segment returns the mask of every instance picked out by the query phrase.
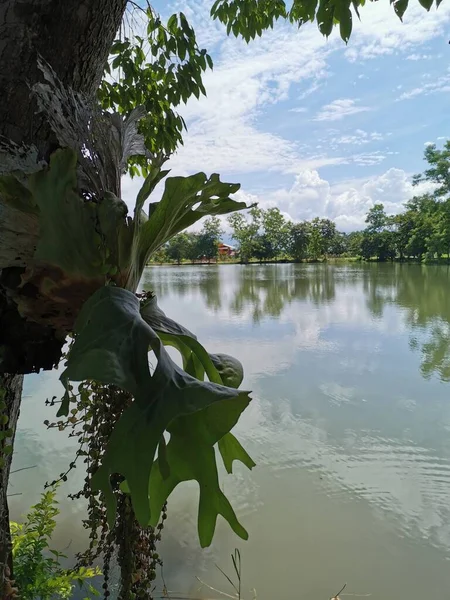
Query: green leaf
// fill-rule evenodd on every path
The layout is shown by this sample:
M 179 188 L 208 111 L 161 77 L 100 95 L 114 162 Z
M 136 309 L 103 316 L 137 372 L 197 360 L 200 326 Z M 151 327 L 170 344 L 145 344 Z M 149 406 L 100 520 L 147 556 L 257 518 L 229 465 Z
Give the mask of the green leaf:
M 222 457 L 226 470 L 230 475 L 232 472 L 232 465 L 235 460 L 239 460 L 251 470 L 256 464 L 232 433 L 227 433 L 218 441 L 218 447 Z
M 177 23 L 178 19 L 177 18 L 177 14 L 173 14 L 168 20 L 167 25 L 167 29 L 172 32 L 174 32 L 177 28 Z
M 229 387 L 238 388 L 243 381 L 244 373 L 242 364 L 235 358 L 229 355 L 223 354 L 209 354 L 210 358 L 221 378 L 223 384 Z
M 184 370 L 202 381 L 205 371 L 211 381 L 237 389 L 242 382 L 244 376 L 242 364 L 234 357 L 224 354 L 208 354 L 195 337 L 186 329 L 165 315 L 158 306 L 156 297 L 152 297 L 141 309 L 142 316 L 158 333 L 163 343 L 173 346 L 179 350 L 183 358 Z M 240 443 L 231 433 L 227 433 L 219 442 L 219 447 L 225 467 L 228 473 L 232 473 L 232 464 L 233 460 L 240 460 L 250 469 L 256 465 Z
M 150 167 L 150 171 L 137 195 L 136 204 L 135 206 L 134 217 L 136 221 L 139 218 L 145 202 L 154 190 L 157 185 L 170 171 L 168 170 L 162 170 L 158 167 L 152 166 Z
M 340 34 L 343 41 L 348 42 L 352 31 L 352 16 L 350 8 L 346 8 L 341 11 L 339 16 L 340 22 Z
M 420 3 L 422 7 L 423 7 L 428 11 L 429 11 L 433 4 L 433 0 L 419 0 Z
M 68 391 L 66 390 L 62 399 L 60 407 L 56 415 L 58 417 L 67 416 L 69 415 L 70 401 L 70 396 Z
M 153 297 L 143 305 L 141 309 L 141 314 L 144 319 L 158 334 L 164 344 L 173 346 L 179 350 L 183 358 L 185 371 L 190 360 L 195 360 L 190 356 L 194 354 L 197 360 L 190 367 L 194 372 L 197 378 L 203 380 L 203 373 L 205 372 L 211 382 L 219 384 L 225 384 L 217 370 L 210 356 L 201 344 L 197 340 L 195 336 L 185 328 L 166 316 L 158 306 L 156 297 Z
M 68 357 L 67 366 L 60 379 L 67 386 L 69 381 L 92 379 L 104 383 L 118 386 L 132 394 L 136 400 L 124 412 L 114 428 L 100 467 L 91 480 L 92 488 L 103 491 L 108 512 L 108 521 L 112 525 L 115 519 L 116 501 L 110 482 L 110 476 L 119 472 L 126 480 L 130 491 L 132 503 L 137 520 L 144 526 L 150 521 L 151 515 L 148 495 L 150 478 L 157 448 L 163 434 L 175 419 L 201 410 L 215 403 L 225 404 L 233 400 L 239 401 L 240 413 L 250 401 L 248 393 L 212 383 L 199 381 L 185 372 L 172 361 L 156 333 L 141 317 L 139 302 L 135 295 L 121 288 L 110 286 L 100 289 L 85 303 L 75 324 L 75 340 Z M 158 362 L 154 374 L 150 373 L 148 358 L 149 346 L 154 352 Z M 167 458 L 172 476 L 168 445 Z M 224 426 L 231 420 L 224 417 Z
M 49 168 L 30 175 L 29 186 L 39 210 L 40 234 L 34 258 L 59 267 L 66 273 L 94 277 L 98 276 L 102 259 L 96 227 L 96 204 L 81 199 L 77 193 L 77 178 L 76 173 L 77 155 L 72 149 L 59 149 L 51 155 Z
M 153 209 L 147 222 L 142 226 L 139 237 L 138 262 L 141 273 L 150 255 L 154 252 L 173 236 L 193 224 L 204 216 L 224 214 L 247 208 L 246 203 L 233 201 L 229 196 L 240 188 L 239 184 L 229 184 L 221 182 L 218 175 L 214 174 L 208 179 L 204 173 L 200 173 L 187 177 L 173 177 L 167 179 L 164 192 L 160 202 L 150 205 Z
M 408 0 L 397 0 L 395 1 L 394 2 L 394 8 L 395 12 L 401 20 L 408 6 Z
M 240 415 L 249 403 L 249 398 L 243 395 L 225 400 L 196 413 L 176 419 L 168 428 L 171 437 L 167 447 L 167 460 L 170 471 L 169 477 L 164 479 L 156 462 L 151 474 L 149 491 L 152 517 L 150 523 L 153 527 L 157 524 L 161 510 L 167 498 L 176 486 L 183 481 L 195 480 L 199 483 L 200 497 L 198 520 L 199 539 L 202 547 L 210 546 L 214 533 L 217 517 L 220 514 L 227 520 L 235 533 L 245 540 L 249 535 L 239 522 L 228 500 L 220 489 L 214 446 L 236 423 Z
M 107 192 L 102 200 L 97 206 L 98 220 L 99 228 L 104 239 L 105 246 L 108 251 L 108 262 L 110 267 L 107 271 L 111 272 L 111 266 L 116 267 L 120 271 L 128 269 L 131 261 L 131 252 L 133 229 L 127 217 L 128 209 L 127 205 L 119 198 L 111 193 Z
M 12 175 L 0 175 L 0 191 L 3 201 L 21 212 L 38 215 L 39 211 L 32 194 L 28 188 L 20 182 Z

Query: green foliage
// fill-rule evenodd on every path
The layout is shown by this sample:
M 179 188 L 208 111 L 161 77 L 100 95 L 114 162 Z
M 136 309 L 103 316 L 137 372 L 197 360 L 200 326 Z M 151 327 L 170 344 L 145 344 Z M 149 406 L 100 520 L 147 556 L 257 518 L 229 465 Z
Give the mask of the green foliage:
M 371 233 L 377 233 L 382 231 L 386 226 L 388 222 L 388 218 L 385 212 L 383 204 L 379 203 L 374 205 L 373 207 L 369 209 L 365 222 L 367 223 L 367 231 Z
M 202 74 L 208 67 L 212 69 L 212 60 L 205 50 L 198 47 L 194 31 L 183 13 L 173 14 L 165 26 L 156 13 L 149 7 L 145 12 L 146 24 L 146 38 L 138 36 L 116 40 L 111 48 L 110 57 L 103 81 L 98 91 L 98 97 L 102 107 L 127 115 L 138 106 L 145 106 L 146 116 L 140 121 L 139 130 L 144 136 L 145 144 L 153 163 L 160 165 L 182 142 L 182 136 L 185 125 L 184 120 L 174 109 L 192 96 L 199 98 L 200 94 L 206 94 L 202 81 Z M 148 157 L 134 157 L 129 160 L 128 168 L 131 176 L 141 172 L 144 176 L 148 175 Z
M 182 260 L 188 256 L 189 252 L 190 240 L 190 236 L 186 233 L 180 233 L 171 238 L 168 242 L 165 248 L 166 254 L 168 258 L 175 261 L 180 264 Z
M 429 167 L 421 174 L 415 175 L 413 179 L 413 184 L 417 185 L 422 182 L 431 182 L 437 186 L 433 193 L 433 197 L 440 198 L 450 195 L 450 173 L 449 169 L 450 163 L 450 140 L 447 140 L 441 150 L 437 149 L 436 144 L 428 145 L 424 152 L 424 160 L 428 161 Z
M 217 517 L 220 514 L 227 520 L 235 533 L 245 540 L 248 536 L 246 530 L 240 525 L 228 500 L 220 488 L 216 462 L 215 444 L 227 434 L 236 423 L 240 415 L 248 404 L 250 398 L 239 395 L 225 401 L 217 402 L 201 411 L 196 411 L 191 414 L 179 417 L 170 424 L 167 429 L 170 434 L 170 440 L 167 446 L 166 455 L 168 475 L 164 476 L 161 466 L 161 461 L 156 461 L 151 473 L 149 493 L 152 517 L 151 524 L 156 524 L 161 510 L 167 498 L 176 486 L 183 481 L 195 480 L 199 483 L 200 491 L 198 522 L 199 539 L 202 547 L 209 546 L 213 538 Z
M 105 250 L 102 246 L 102 240 L 96 231 L 98 217 L 96 204 L 92 202 L 83 202 L 76 192 L 77 186 L 77 157 L 73 151 L 66 149 L 57 151 L 52 155 L 48 169 L 39 171 L 29 178 L 29 190 L 38 209 L 41 236 L 36 249 L 35 258 L 46 263 L 60 267 L 67 274 L 95 277 L 107 272 Z M 111 222 L 117 215 L 112 211 L 109 217 Z M 114 241 L 111 237 L 106 243 Z
M 258 244 L 258 235 L 261 224 L 262 210 L 256 207 L 252 207 L 249 211 L 250 221 L 247 221 L 243 215 L 238 213 L 233 214 L 228 218 L 228 222 L 232 229 L 232 237 L 238 242 L 240 257 L 242 262 L 247 262 L 254 254 Z
M 313 260 L 317 260 L 323 255 L 325 246 L 323 238 L 321 232 L 320 226 L 317 219 L 315 219 L 316 223 L 312 222 L 311 225 L 309 240 L 308 245 L 308 253 L 309 257 Z
M 211 217 L 206 219 L 203 225 L 201 232 L 195 238 L 196 247 L 195 248 L 195 256 L 203 259 L 205 258 L 209 260 L 217 258 L 218 254 L 218 244 L 220 240 L 220 237 L 223 233 L 220 221 L 217 217 Z
M 307 250 L 309 245 L 310 229 L 310 223 L 302 222 L 298 223 L 292 224 L 290 230 L 290 236 L 288 249 L 288 253 L 296 260 L 304 260 L 307 256 Z
M 236 36 L 242 36 L 247 42 L 262 34 L 266 30 L 273 27 L 276 20 L 287 20 L 299 27 L 308 22 L 315 22 L 322 34 L 328 37 L 331 33 L 334 27 L 339 26 L 339 32 L 342 39 L 347 43 L 351 35 L 353 19 L 355 15 L 359 18 L 359 9 L 364 6 L 366 0 L 294 0 L 289 5 L 283 0 L 216 0 L 211 9 L 211 16 L 226 25 L 228 34 L 232 33 Z M 390 0 L 396 14 L 401 20 L 408 6 L 408 0 Z M 437 8 L 443 0 L 419 0 L 421 5 L 428 11 L 435 4 Z
M 167 179 L 163 196 L 159 202 L 150 204 L 148 220 L 141 224 L 135 245 L 136 257 L 133 261 L 133 270 L 130 275 L 127 289 L 135 289 L 140 278 L 143 270 L 151 255 L 175 235 L 193 224 L 203 217 L 230 213 L 247 207 L 245 203 L 232 200 L 229 195 L 236 192 L 240 186 L 236 184 L 222 183 L 218 175 L 214 173 L 209 179 L 202 172 L 188 177 L 175 177 Z M 144 202 L 149 194 L 146 189 L 148 177 L 140 193 L 140 202 Z
M 220 375 L 206 351 L 187 330 L 166 317 L 153 299 L 144 305 L 141 313 L 138 299 L 132 293 L 109 285 L 100 289 L 84 304 L 75 327 L 75 341 L 68 356 L 67 367 L 60 378 L 69 390 L 69 382 L 90 379 L 118 386 L 132 394 L 135 400 L 121 416 L 112 433 L 101 466 L 92 479 L 92 487 L 103 492 L 107 505 L 110 525 L 115 521 L 116 500 L 110 481 L 111 474 L 122 474 L 129 490 L 136 518 L 142 526 L 157 524 L 161 507 L 175 486 L 186 479 L 197 479 L 201 489 L 199 520 L 199 535 L 202 546 L 210 543 L 218 514 L 223 514 L 237 534 L 246 539 L 247 534 L 237 520 L 235 514 L 219 487 L 213 446 L 232 428 L 250 400 L 248 393 L 224 386 Z M 167 354 L 163 343 L 177 346 L 182 356 L 184 369 L 177 366 Z M 163 439 L 165 430 L 171 434 L 163 463 L 168 470 L 165 474 L 156 450 L 165 446 Z M 148 349 L 153 350 L 157 363 L 154 372 L 149 372 Z M 203 381 L 205 372 L 210 381 Z
M 67 556 L 50 547 L 51 540 L 56 524 L 55 518 L 58 514 L 57 502 L 55 498 L 55 489 L 50 489 L 43 493 L 39 502 L 31 508 L 23 525 L 15 522 L 10 523 L 14 572 L 14 577 L 19 593 L 19 597 L 24 600 L 49 600 L 57 598 L 70 598 L 76 587 L 82 588 L 86 587 L 91 594 L 98 596 L 99 594 L 88 581 L 94 577 L 101 574 L 98 568 L 79 568 L 71 570 L 63 569 L 59 561 Z
M 266 259 L 277 258 L 280 254 L 286 250 L 288 243 L 289 226 L 285 219 L 278 208 L 274 207 L 275 208 L 270 208 L 262 212 L 263 239 L 266 247 L 270 250 L 264 254 Z

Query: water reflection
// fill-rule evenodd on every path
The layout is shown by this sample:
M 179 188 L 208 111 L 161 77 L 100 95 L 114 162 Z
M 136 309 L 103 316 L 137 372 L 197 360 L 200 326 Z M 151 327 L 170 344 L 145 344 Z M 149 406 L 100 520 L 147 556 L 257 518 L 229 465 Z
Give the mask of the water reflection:
M 450 381 L 450 303 L 448 299 L 450 272 L 448 267 L 395 264 L 391 265 L 370 264 L 341 266 L 329 265 L 274 265 L 266 266 L 252 265 L 231 267 L 225 266 L 184 267 L 170 271 L 154 268 L 148 274 L 144 285 L 153 286 L 162 297 L 168 294 L 194 298 L 197 290 L 209 309 L 217 312 L 221 309 L 236 316 L 249 314 L 256 325 L 267 317 L 279 318 L 285 309 L 294 302 L 305 302 L 320 307 L 333 302 L 336 296 L 351 288 L 354 293 L 363 293 L 368 312 L 374 318 L 382 322 L 386 309 L 393 304 L 401 308 L 404 326 L 410 330 L 410 348 L 422 353 L 421 373 L 425 378 L 436 374 L 444 381 Z
M 256 586 L 259 598 L 290 600 L 294 596 L 314 600 L 331 596 L 345 580 L 349 582 L 348 593 L 361 593 L 388 600 L 447 597 L 450 586 L 450 506 L 450 405 L 448 401 L 449 357 L 450 306 L 446 303 L 450 272 L 444 267 L 351 264 L 345 265 L 197 266 L 147 269 L 142 285 L 155 291 L 165 312 L 194 331 L 209 350 L 237 355 L 245 365 L 245 388 L 253 390 L 253 401 L 244 414 L 236 433 L 259 466 L 250 474 L 238 464 L 234 475 L 224 480 L 226 490 L 250 534 L 250 541 L 242 546 L 246 589 Z M 227 558 L 238 541 L 220 520 L 214 546 L 206 552 L 199 551 L 196 535 L 196 487 L 182 486 L 171 500 L 162 553 L 166 561 L 165 575 L 169 588 L 184 594 L 196 590 L 195 574 L 215 587 L 224 587 L 213 563 L 227 566 Z M 21 510 L 34 500 L 43 481 L 59 473 L 73 451 L 64 436 L 41 426 L 44 397 L 60 391 L 56 373 L 27 378 L 27 398 L 22 411 L 15 467 L 40 463 L 43 473 L 32 470 L 18 473 L 14 491 L 25 492 L 16 499 Z M 61 542 L 72 538 L 77 551 L 85 543 L 74 529 L 74 507 L 62 503 L 64 514 Z

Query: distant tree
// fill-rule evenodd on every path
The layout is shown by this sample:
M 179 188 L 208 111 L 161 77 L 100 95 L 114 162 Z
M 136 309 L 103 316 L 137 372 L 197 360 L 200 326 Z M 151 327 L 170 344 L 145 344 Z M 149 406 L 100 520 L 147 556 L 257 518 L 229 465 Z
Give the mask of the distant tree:
M 165 248 L 167 256 L 170 260 L 176 261 L 179 265 L 182 261 L 182 260 L 187 258 L 188 251 L 188 247 L 190 242 L 189 238 L 189 234 L 185 233 L 179 233 L 170 240 Z
M 309 223 L 305 221 L 306 222 L 294 223 L 290 225 L 289 232 L 288 253 L 297 261 L 303 260 L 307 257 L 309 241 L 311 232 L 311 228 Z
M 270 259 L 276 258 L 287 249 L 289 237 L 289 226 L 285 219 L 278 208 L 275 207 L 262 211 L 262 225 L 263 229 L 262 246 L 265 250 L 267 255 L 265 258 Z
M 209 261 L 218 257 L 218 245 L 223 232 L 220 219 L 216 217 L 211 217 L 204 221 L 203 227 L 197 239 L 197 248 L 199 257 L 208 259 Z
M 384 205 L 380 203 L 370 208 L 367 214 L 365 221 L 367 224 L 366 230 L 371 233 L 383 231 L 387 224 L 388 218 L 385 212 Z
M 394 221 L 392 217 L 388 217 L 385 211 L 383 204 L 379 203 L 370 208 L 366 217 L 367 226 L 364 232 L 361 247 L 361 254 L 366 260 L 376 257 L 378 261 L 392 260 L 396 254 L 396 238 L 394 229 Z
M 320 219 L 313 219 L 313 223 L 317 222 L 321 234 L 322 240 L 322 252 L 326 255 L 332 253 L 331 248 L 336 235 L 336 226 L 334 222 L 329 219 L 324 218 Z
M 364 235 L 362 231 L 355 231 L 357 232 L 352 232 L 347 235 L 347 251 L 350 256 L 356 257 L 361 256 L 361 246 Z
M 441 198 L 450 195 L 450 140 L 447 140 L 442 150 L 438 150 L 435 144 L 429 145 L 425 148 L 424 155 L 424 160 L 428 161 L 429 167 L 424 172 L 413 177 L 413 185 L 417 185 L 422 182 L 427 182 L 436 184 L 436 188 L 433 193 L 434 198 Z
M 165 247 L 161 247 L 153 254 L 149 262 L 163 264 L 169 258 L 167 254 L 167 250 Z
M 341 232 L 335 231 L 334 235 L 328 244 L 328 253 L 333 256 L 338 257 L 342 255 L 347 252 L 348 248 L 348 242 L 347 235 Z
M 217 217 L 210 217 L 204 221 L 203 226 L 201 233 L 208 236 L 213 239 L 218 243 L 221 237 L 224 233 L 220 219 Z
M 395 233 L 394 237 L 396 250 L 400 259 L 410 256 L 409 250 L 410 252 L 409 244 L 416 226 L 415 214 L 411 211 L 404 211 L 406 212 L 396 215 L 393 219 Z
M 186 250 L 186 259 L 191 261 L 193 263 L 201 257 L 200 238 L 200 233 L 190 233 L 188 236 L 188 244 Z
M 258 207 L 254 207 L 249 210 L 250 222 L 240 213 L 234 213 L 228 217 L 228 222 L 232 230 L 232 237 L 238 243 L 241 262 L 247 262 L 254 256 L 258 240 L 259 231 L 261 226 L 262 211 Z
M 266 233 L 256 235 L 253 252 L 253 257 L 260 261 L 260 262 L 270 260 L 276 257 L 276 252 L 273 246 L 272 242 L 270 238 Z
M 308 256 L 313 260 L 317 260 L 323 255 L 324 251 L 324 242 L 320 225 L 320 220 L 317 218 L 311 222 L 310 227 L 311 227 L 308 245 Z

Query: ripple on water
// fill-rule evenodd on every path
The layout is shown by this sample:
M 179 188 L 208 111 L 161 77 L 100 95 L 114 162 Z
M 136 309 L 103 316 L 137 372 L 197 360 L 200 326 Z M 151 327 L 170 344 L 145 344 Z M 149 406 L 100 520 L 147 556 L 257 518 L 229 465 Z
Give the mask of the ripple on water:
M 317 474 L 323 480 L 327 493 L 342 502 L 350 501 L 355 497 L 363 499 L 375 509 L 382 511 L 399 531 L 415 539 L 425 539 L 430 544 L 450 551 L 450 508 L 448 500 L 450 491 L 450 460 L 437 454 L 434 450 L 416 445 L 410 439 L 403 440 L 349 430 L 339 445 L 327 432 L 316 425 L 299 419 L 284 419 L 276 429 L 271 421 L 244 433 L 244 442 L 259 465 L 263 465 L 276 472 L 301 467 Z M 349 444 L 344 443 L 346 438 L 350 440 Z

